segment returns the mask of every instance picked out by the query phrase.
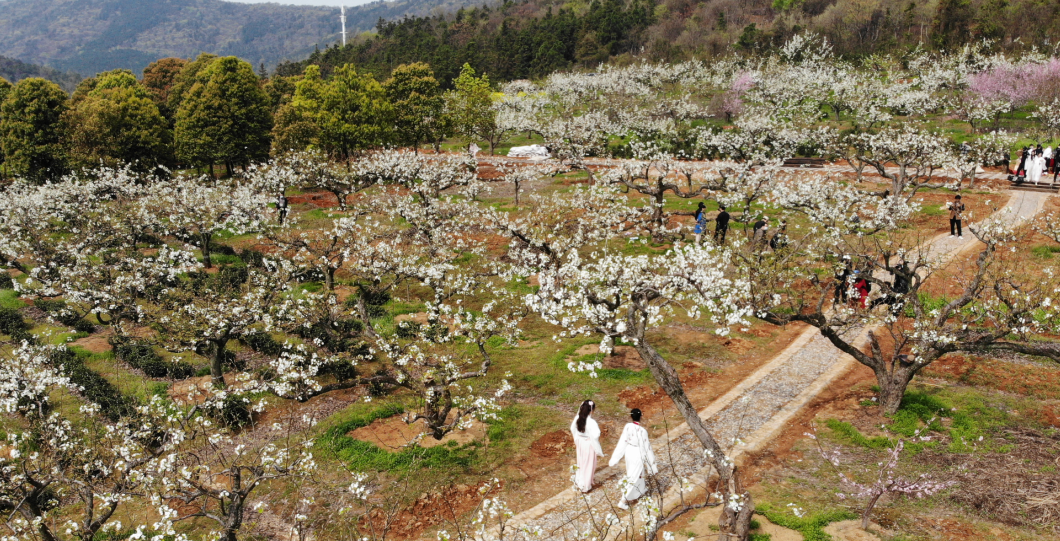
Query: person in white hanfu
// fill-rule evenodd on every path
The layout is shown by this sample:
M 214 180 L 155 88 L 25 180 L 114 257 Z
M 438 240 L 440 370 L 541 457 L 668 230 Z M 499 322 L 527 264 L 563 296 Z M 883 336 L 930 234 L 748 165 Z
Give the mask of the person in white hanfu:
M 1044 162 L 1043 151 L 1036 149 L 1032 149 L 1032 160 L 1028 167 L 1028 175 L 1027 180 L 1032 181 L 1037 185 L 1042 175 L 1042 170 Z
M 628 509 L 628 502 L 640 498 L 648 490 L 644 477 L 645 472 L 651 475 L 658 473 L 654 454 L 651 448 L 648 432 L 639 424 L 642 416 L 640 409 L 632 409 L 631 414 L 632 422 L 625 425 L 617 446 L 609 462 L 610 467 L 614 467 L 621 459 L 625 458 L 626 468 L 626 476 L 623 482 L 625 487 L 624 492 L 618 504 L 620 509 Z
M 601 434 L 598 424 L 591 416 L 595 408 L 595 402 L 586 399 L 580 406 L 578 415 L 571 424 L 571 431 L 575 443 L 577 459 L 577 467 L 574 480 L 576 487 L 583 492 L 589 492 L 592 488 L 597 459 L 604 456 L 599 440 Z

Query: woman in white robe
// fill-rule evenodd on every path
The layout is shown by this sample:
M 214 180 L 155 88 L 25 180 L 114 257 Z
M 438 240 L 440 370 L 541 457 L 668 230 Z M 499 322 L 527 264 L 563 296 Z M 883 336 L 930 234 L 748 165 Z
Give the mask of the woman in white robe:
M 1035 149 L 1031 149 L 1032 154 L 1030 163 L 1028 166 L 1028 175 L 1027 180 L 1038 184 L 1042 174 L 1042 170 L 1044 159 L 1042 155 L 1038 153 Z
M 614 467 L 621 459 L 625 458 L 626 474 L 624 481 L 624 493 L 618 504 L 620 509 L 628 509 L 628 502 L 638 499 L 647 492 L 647 487 L 644 477 L 645 472 L 654 476 L 658 471 L 654 454 L 651 448 L 648 432 L 640 425 L 641 413 L 639 409 L 632 409 L 631 414 L 632 422 L 625 425 L 617 446 L 609 462 L 610 467 Z
M 592 488 L 597 459 L 604 456 L 599 440 L 601 434 L 598 423 L 590 416 L 595 409 L 594 401 L 586 400 L 580 406 L 578 415 L 571 424 L 571 432 L 575 443 L 577 459 L 577 468 L 575 472 L 574 481 L 576 487 L 583 492 L 589 492 Z

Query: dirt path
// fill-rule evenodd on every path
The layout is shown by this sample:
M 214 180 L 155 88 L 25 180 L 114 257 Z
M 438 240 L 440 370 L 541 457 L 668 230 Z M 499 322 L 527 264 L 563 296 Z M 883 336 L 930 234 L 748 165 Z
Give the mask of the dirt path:
M 760 450 L 785 428 L 801 409 L 831 383 L 847 372 L 857 362 L 838 350 L 814 328 L 808 328 L 778 355 L 699 413 L 721 445 L 730 449 L 729 456 L 738 462 Z M 547 539 L 576 538 L 579 532 L 589 529 L 589 520 L 602 521 L 610 514 L 627 516 L 614 508 L 622 472 L 621 467 L 598 470 L 596 477 L 598 487 L 585 496 L 569 488 L 512 518 L 510 525 L 540 528 Z M 659 463 L 660 481 L 666 493 L 664 506 L 674 505 L 682 482 L 702 483 L 710 476 L 710 470 L 699 443 L 684 424 L 657 438 L 652 443 Z M 1023 223 L 1039 212 L 1050 194 L 1027 192 L 1013 192 L 1005 206 L 990 217 L 1014 224 Z M 948 261 L 979 242 L 970 234 L 962 239 L 943 234 L 929 242 L 929 255 Z M 857 333 L 859 340 L 866 334 L 862 330 Z M 557 483 L 567 485 L 567 479 Z

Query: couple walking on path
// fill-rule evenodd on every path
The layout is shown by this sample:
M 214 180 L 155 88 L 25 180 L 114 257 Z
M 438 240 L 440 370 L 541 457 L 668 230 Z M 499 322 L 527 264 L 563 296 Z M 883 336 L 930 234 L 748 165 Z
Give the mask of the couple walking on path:
M 625 426 L 608 465 L 614 467 L 625 457 L 626 474 L 623 484 L 623 494 L 617 505 L 620 509 L 628 509 L 628 503 L 642 497 L 648 489 L 644 478 L 645 470 L 650 476 L 658 472 L 648 433 L 640 424 L 642 415 L 639 409 L 633 408 L 630 414 L 632 421 Z M 599 441 L 601 433 L 598 424 L 591 416 L 595 408 L 595 402 L 586 399 L 580 406 L 578 415 L 572 423 L 571 430 L 576 445 L 577 463 L 574 480 L 576 487 L 584 493 L 592 490 L 597 459 L 605 456 Z

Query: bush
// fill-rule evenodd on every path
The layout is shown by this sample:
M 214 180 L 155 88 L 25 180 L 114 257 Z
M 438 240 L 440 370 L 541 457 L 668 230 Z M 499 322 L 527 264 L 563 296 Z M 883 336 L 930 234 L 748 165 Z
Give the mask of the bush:
M 360 320 L 353 319 L 343 319 L 339 320 L 328 320 L 320 321 L 308 327 L 299 327 L 296 332 L 300 337 L 308 341 L 319 341 L 324 347 L 333 352 L 342 353 L 362 350 L 363 343 L 358 337 L 364 327 Z
M 121 341 L 116 343 L 112 342 L 116 358 L 144 372 L 148 377 L 161 378 L 186 379 L 194 374 L 195 370 L 193 366 L 183 361 L 169 362 L 159 355 L 149 343 L 134 341 Z
M 211 242 L 210 247 L 210 254 L 218 254 L 230 256 L 236 256 L 237 254 L 234 248 L 230 246 L 214 242 Z
M 359 298 L 363 298 L 369 317 L 376 318 L 386 315 L 385 305 L 391 300 L 391 296 L 388 291 L 378 291 L 369 284 L 363 283 L 357 283 L 358 291 L 356 295 L 352 295 L 345 300 L 346 307 L 355 308 Z
M 0 289 L 14 289 L 14 282 L 10 275 L 5 271 L 0 270 Z
M 276 340 L 268 333 L 262 332 L 248 334 L 240 338 L 240 342 L 251 349 L 259 353 L 270 356 L 278 356 L 281 352 L 283 348 L 283 344 Z
M 114 386 L 101 375 L 87 367 L 81 357 L 68 349 L 62 348 L 54 351 L 51 356 L 51 362 L 60 369 L 75 384 L 81 387 L 81 393 L 84 398 L 99 405 L 100 411 L 112 421 L 116 421 L 124 417 L 129 417 L 135 414 L 135 402 L 130 398 L 124 395 Z
M 0 308 L 0 334 L 7 334 L 14 340 L 19 342 L 24 341 L 35 342 L 35 337 L 28 331 L 33 327 L 25 321 L 18 310 L 10 308 Z
M 239 428 L 249 425 L 252 421 L 252 414 L 250 407 L 249 400 L 242 396 L 234 394 L 228 394 L 219 405 L 215 404 L 210 404 L 205 408 L 209 417 L 229 428 Z
M 251 249 L 245 249 L 240 252 L 238 256 L 244 263 L 246 266 L 255 267 L 262 267 L 264 264 L 264 253 Z
M 217 281 L 222 288 L 229 289 L 234 289 L 245 283 L 249 277 L 249 270 L 245 267 L 226 266 L 221 267 L 217 275 Z

